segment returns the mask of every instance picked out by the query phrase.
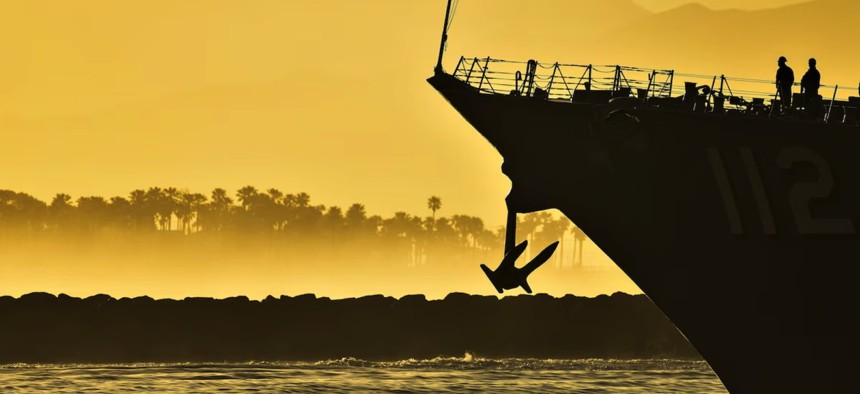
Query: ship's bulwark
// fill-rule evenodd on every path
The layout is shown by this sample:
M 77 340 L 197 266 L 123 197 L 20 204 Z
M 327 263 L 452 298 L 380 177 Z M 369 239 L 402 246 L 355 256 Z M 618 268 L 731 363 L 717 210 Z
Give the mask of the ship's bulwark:
M 860 219 L 860 131 L 857 127 L 775 119 L 640 108 L 545 101 L 527 97 L 481 94 L 448 74 L 438 74 L 428 80 L 504 157 L 503 172 L 513 181 L 508 200 L 509 207 L 520 213 L 557 207 L 583 230 L 655 303 L 702 354 L 732 393 L 840 391 L 855 387 L 858 344 L 858 295 L 855 289 L 860 271 L 860 238 L 856 231 Z

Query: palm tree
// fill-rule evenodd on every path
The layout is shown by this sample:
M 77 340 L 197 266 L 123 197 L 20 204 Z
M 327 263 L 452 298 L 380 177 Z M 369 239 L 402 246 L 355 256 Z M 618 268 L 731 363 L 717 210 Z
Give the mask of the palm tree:
M 518 217 L 516 230 L 521 234 L 521 236 L 531 244 L 532 242 L 533 235 L 537 229 L 540 224 L 538 216 L 533 213 L 522 216 L 524 217 L 520 220 Z
M 436 242 L 442 245 L 455 245 L 460 238 L 452 220 L 444 217 L 441 217 L 435 221 L 434 226 L 435 231 L 434 234 L 434 238 Z
M 179 191 L 174 204 L 174 212 L 177 218 L 177 230 L 181 231 L 183 234 L 187 234 L 188 228 L 190 225 L 192 210 L 192 206 L 190 198 L 190 193 L 183 191 Z
M 179 221 L 178 226 L 183 233 L 186 234 L 193 232 L 192 226 L 191 224 L 194 218 L 196 222 L 199 217 L 200 206 L 206 201 L 206 197 L 199 193 L 190 193 L 186 191 L 181 191 L 179 198 L 176 204 L 176 215 Z M 199 223 L 195 223 L 197 226 L 199 231 Z
M 412 265 L 414 266 L 420 264 L 424 261 L 423 256 L 425 255 L 424 251 L 426 242 L 426 238 L 423 229 L 423 220 L 418 216 L 412 216 L 408 223 L 407 232 L 408 236 L 412 241 Z
M 373 215 L 368 217 L 366 221 L 368 230 L 374 235 L 378 235 L 383 227 L 384 221 L 382 217 L 378 215 Z
M 556 241 L 562 243 L 565 233 L 570 225 L 570 222 L 565 218 L 554 219 L 552 216 L 544 217 L 541 229 L 535 236 L 536 241 L 539 245 L 535 246 L 543 247 L 545 244 L 549 244 Z M 563 251 L 563 243 L 562 248 L 558 254 L 556 254 L 556 261 L 558 265 L 561 265 L 561 259 Z
M 149 200 L 150 193 L 141 189 L 136 189 L 129 194 L 130 212 L 134 221 L 134 226 L 136 230 L 153 230 L 154 226 L 154 215 L 155 217 L 154 204 Z
M 182 193 L 176 187 L 169 187 L 164 190 L 165 218 L 167 225 L 167 230 L 172 232 L 172 219 L 174 214 L 179 218 L 179 212 L 177 211 L 182 201 Z M 179 222 L 177 228 L 181 224 L 181 220 L 176 220 Z
M 399 238 L 406 238 L 409 233 L 409 223 L 411 219 L 410 215 L 405 212 L 399 211 L 394 213 L 394 217 L 384 220 L 384 229 L 385 233 L 391 236 Z
M 249 185 L 242 188 L 238 190 L 236 195 L 238 200 L 246 211 L 251 209 L 251 206 L 255 197 L 259 194 L 255 187 Z
M 310 197 L 307 193 L 303 192 L 300 192 L 294 196 L 294 202 L 297 207 L 302 208 L 308 207 L 310 204 Z
M 578 226 L 574 226 L 571 230 L 571 232 L 574 236 L 574 265 L 577 265 L 576 260 L 578 251 L 579 260 L 578 264 L 580 267 L 583 263 L 582 255 L 583 251 L 583 243 L 587 238 L 586 234 Z
M 191 214 L 190 216 L 194 218 L 194 232 L 200 232 L 200 214 L 203 206 L 206 202 L 207 199 L 206 196 L 200 193 L 192 193 L 186 195 L 186 198 L 191 207 Z M 190 224 L 189 222 L 189 227 L 191 227 Z M 190 223 L 190 217 L 189 220 Z
M 93 231 L 102 229 L 105 225 L 108 217 L 108 203 L 103 197 L 97 196 L 92 196 L 90 197 L 82 197 L 77 200 L 78 211 L 82 227 L 91 232 Z
M 278 189 L 274 188 L 270 188 L 266 192 L 271 203 L 267 204 L 264 214 L 266 223 L 271 226 L 274 230 L 278 231 L 282 229 L 286 221 L 286 211 L 283 199 L 284 199 L 284 193 Z
M 563 268 L 564 265 L 564 248 L 565 244 L 564 240 L 565 238 L 564 234 L 572 224 L 572 223 L 566 216 L 562 216 L 559 221 L 564 223 L 559 223 L 558 225 L 560 229 L 559 240 L 559 246 L 558 265 Z
M 211 194 L 212 202 L 216 204 L 216 206 L 225 210 L 234 202 L 228 195 L 226 190 L 222 188 L 214 188 Z
M 457 233 L 461 243 L 468 244 L 468 240 L 471 228 L 470 227 L 470 218 L 465 215 L 453 215 L 451 218 L 451 223 Z
M 172 214 L 173 210 L 172 204 L 168 202 L 163 190 L 158 187 L 151 187 L 146 191 L 145 200 L 148 210 L 152 212 L 154 216 L 157 216 L 157 222 L 162 230 L 168 229 L 169 219 Z
M 330 230 L 332 235 L 336 237 L 341 234 L 346 225 L 346 221 L 341 208 L 337 206 L 331 206 L 325 214 L 326 227 Z
M 52 200 L 50 207 L 57 207 L 61 208 L 66 207 L 71 207 L 71 196 L 67 194 L 62 193 L 58 193 Z
M 377 230 L 373 223 L 369 222 L 366 210 L 364 204 L 355 203 L 349 207 L 345 215 L 346 228 L 351 237 L 366 237 L 371 235 L 375 235 Z
M 212 216 L 208 220 L 204 219 L 204 225 L 208 222 L 212 229 L 219 231 L 222 231 L 225 227 L 229 216 L 233 201 L 229 196 L 226 190 L 222 188 L 214 188 L 211 194 L 211 201 L 208 205 L 206 211 Z
M 424 231 L 431 234 L 431 239 L 433 236 L 432 232 L 433 233 L 435 229 L 435 225 L 436 221 L 433 217 L 427 217 L 422 220 L 422 227 Z
M 412 216 L 405 212 L 400 211 L 395 213 L 393 217 L 383 221 L 383 232 L 386 236 L 395 238 L 398 242 L 392 242 L 402 247 L 408 248 L 409 265 L 414 267 L 420 260 L 420 248 L 419 241 L 421 238 L 422 227 L 420 218 Z
M 367 218 L 366 210 L 364 204 L 355 203 L 350 206 L 347 211 L 345 216 L 347 223 L 347 225 L 355 228 L 359 228 L 363 225 Z
M 254 187 L 249 185 L 239 189 L 236 193 L 237 200 L 241 205 L 242 209 L 238 211 L 234 218 L 239 229 L 246 231 L 253 227 L 254 227 L 254 216 L 257 205 L 259 195 L 258 190 Z
M 489 251 L 503 248 L 504 232 L 499 233 L 484 229 L 477 234 L 477 238 L 478 244 L 482 250 Z
M 0 190 L 0 225 L 6 225 L 10 224 L 22 226 L 27 232 L 33 232 L 44 228 L 44 220 L 47 216 L 48 209 L 47 204 L 25 193 L 19 193 L 9 190 Z
M 68 221 L 72 215 L 75 208 L 71 203 L 72 200 L 70 195 L 62 193 L 56 194 L 48 208 L 48 212 L 50 223 L 54 228 L 62 228 L 68 225 Z
M 437 196 L 431 196 L 428 200 L 427 204 L 428 208 L 432 211 L 432 216 L 435 221 L 435 214 L 437 210 L 441 209 L 442 204 L 441 199 Z
M 133 218 L 131 214 L 131 206 L 129 200 L 119 196 L 115 196 L 110 199 L 109 207 L 110 219 L 111 224 L 115 227 L 115 230 L 124 230 L 129 228 L 133 222 Z
M 475 216 L 471 216 L 469 222 L 469 230 L 472 241 L 472 247 L 473 249 L 477 247 L 477 241 L 479 236 L 485 229 L 483 220 L 479 217 Z
M 321 205 L 315 206 L 311 205 L 311 197 L 306 193 L 302 192 L 294 195 L 290 193 L 284 197 L 284 202 L 287 210 L 286 214 L 290 231 L 294 231 L 298 234 L 308 235 L 315 229 L 323 215 L 325 207 Z
M 271 188 L 266 191 L 274 202 L 279 202 L 284 195 L 284 193 L 279 190 L 275 188 Z
M 9 190 L 0 190 L 0 226 L 4 227 L 10 223 L 12 218 L 16 217 L 16 209 L 15 205 L 16 199 L 16 192 Z
M 460 239 L 469 247 L 470 242 L 473 249 L 477 247 L 477 238 L 479 233 L 484 230 L 484 224 L 482 218 L 465 215 L 454 215 L 451 219 L 454 227 L 460 235 Z

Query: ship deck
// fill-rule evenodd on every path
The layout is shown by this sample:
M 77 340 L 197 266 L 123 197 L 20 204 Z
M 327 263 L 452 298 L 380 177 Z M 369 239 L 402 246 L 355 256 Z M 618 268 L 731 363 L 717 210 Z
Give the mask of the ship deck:
M 680 73 L 674 70 L 613 65 L 541 63 L 534 60 L 514 61 L 490 58 L 471 58 L 461 57 L 451 75 L 483 94 L 524 96 L 559 102 L 606 104 L 610 102 L 626 102 L 660 110 L 680 110 L 735 115 L 744 115 L 851 125 L 860 127 L 860 97 L 851 96 L 848 90 L 837 85 L 820 85 L 821 94 L 816 103 L 808 102 L 801 93 L 794 93 L 789 107 L 783 109 L 773 81 L 757 79 L 698 74 Z M 798 91 L 800 85 L 795 83 Z

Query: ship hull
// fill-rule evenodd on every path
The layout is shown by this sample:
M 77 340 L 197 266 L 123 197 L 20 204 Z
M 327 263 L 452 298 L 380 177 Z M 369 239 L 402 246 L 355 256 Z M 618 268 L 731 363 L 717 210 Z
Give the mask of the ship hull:
M 857 351 L 858 324 L 853 316 L 860 300 L 854 288 L 860 269 L 860 238 L 856 233 L 860 196 L 860 130 L 853 126 L 648 108 L 635 108 L 628 103 L 605 105 L 549 101 L 526 97 L 485 94 L 442 72 L 427 80 L 504 156 L 503 172 L 511 179 L 512 189 L 506 200 L 509 208 L 520 213 L 557 208 L 579 226 L 653 301 L 702 354 L 731 393 L 816 392 L 854 388 L 851 372 L 857 363 L 843 361 Z

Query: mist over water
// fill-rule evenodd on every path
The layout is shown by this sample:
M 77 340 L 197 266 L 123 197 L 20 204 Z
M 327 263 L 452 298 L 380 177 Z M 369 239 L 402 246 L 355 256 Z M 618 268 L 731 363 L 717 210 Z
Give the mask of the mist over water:
M 121 241 L 81 241 L 65 242 L 41 241 L 5 243 L 0 253 L 0 285 L 4 295 L 20 296 L 37 290 L 82 297 L 103 293 L 119 298 L 146 295 L 156 298 L 182 298 L 192 296 L 225 297 L 245 295 L 252 299 L 262 299 L 269 295 L 296 295 L 308 293 L 335 298 L 356 297 L 372 294 L 380 294 L 397 297 L 409 294 L 423 294 L 432 299 L 442 298 L 449 293 L 497 294 L 478 266 L 482 263 L 495 267 L 501 259 L 501 252 L 434 250 L 432 256 L 416 262 L 410 255 L 410 246 L 380 243 L 372 247 L 361 243 L 304 241 L 300 242 L 257 240 L 174 240 L 164 237 L 160 239 Z M 640 292 L 621 271 L 614 267 L 560 267 L 551 261 L 532 275 L 531 281 L 535 292 L 560 296 L 566 294 L 592 296 L 622 291 L 635 294 Z M 526 264 L 528 256 L 523 256 L 518 265 Z
M 246 294 L 251 300 L 280 295 L 313 294 L 335 298 L 380 294 L 397 297 L 409 294 L 423 294 L 434 300 L 453 292 L 496 294 L 479 267 L 480 263 L 495 267 L 503 256 L 503 229 L 470 215 L 416 215 L 400 212 L 383 216 L 368 214 L 361 203 L 346 208 L 291 202 L 304 194 L 275 198 L 281 192 L 274 190 L 243 197 L 243 201 L 257 201 L 243 206 L 216 192 L 211 203 L 192 205 L 183 199 L 169 198 L 155 187 L 148 200 L 144 191 L 137 204 L 117 196 L 108 201 L 99 197 L 84 197 L 73 203 L 68 195 L 59 194 L 49 205 L 22 193 L 0 190 L 0 204 L 6 203 L 0 215 L 0 287 L 5 295 L 17 296 L 38 291 L 83 297 L 101 293 L 119 298 L 146 295 L 156 298 L 182 298 L 192 296 L 227 297 Z M 517 239 L 530 239 L 530 246 L 517 264 L 521 266 L 552 241 L 562 242 L 552 259 L 530 277 L 535 291 L 560 296 L 566 294 L 593 296 L 620 291 L 635 294 L 641 292 L 581 231 L 556 211 L 521 215 Z M 178 192 L 189 199 L 203 195 Z
M 595 360 L 487 359 L 468 356 L 461 358 L 438 358 L 427 360 L 407 360 L 392 362 L 372 362 L 350 358 L 310 363 L 182 364 L 66 365 L 0 365 L 0 388 L 5 392 L 183 392 L 187 393 L 282 392 L 323 392 L 334 393 L 364 391 L 409 392 L 515 392 L 662 393 L 693 392 L 698 393 L 726 393 L 725 389 L 707 365 L 701 361 L 665 360 Z

